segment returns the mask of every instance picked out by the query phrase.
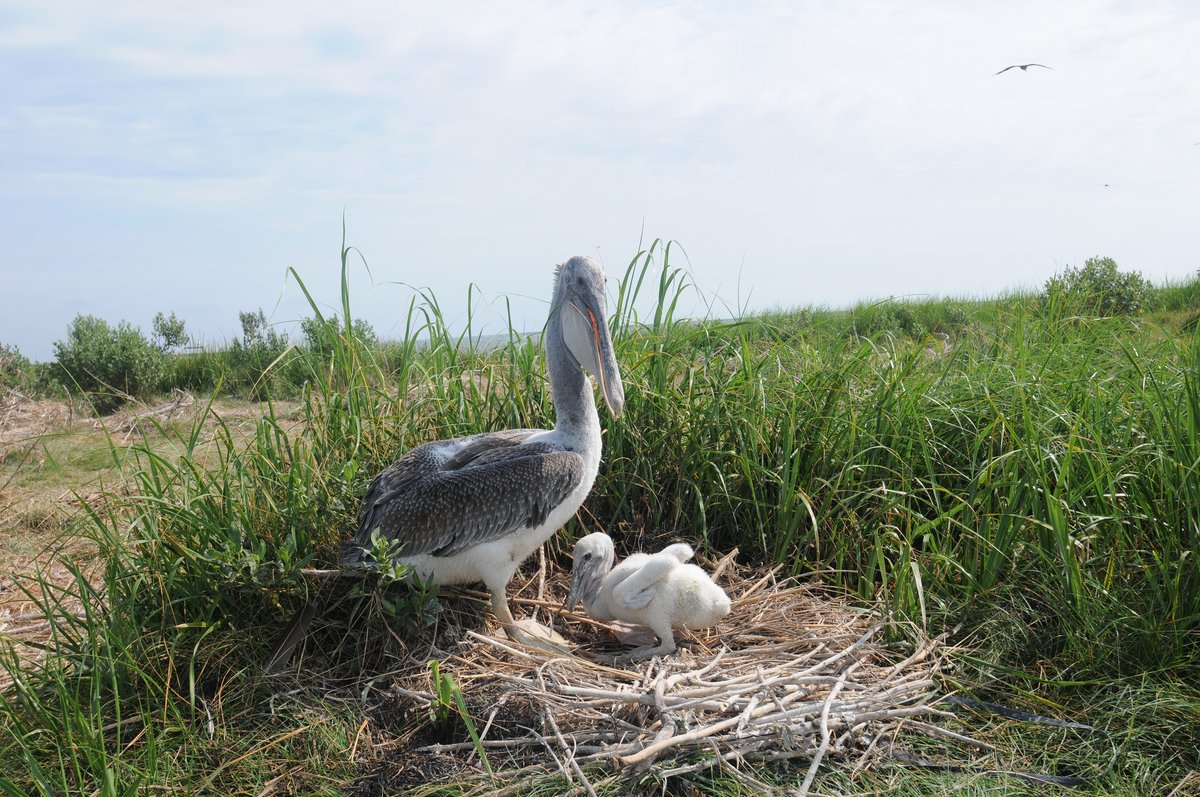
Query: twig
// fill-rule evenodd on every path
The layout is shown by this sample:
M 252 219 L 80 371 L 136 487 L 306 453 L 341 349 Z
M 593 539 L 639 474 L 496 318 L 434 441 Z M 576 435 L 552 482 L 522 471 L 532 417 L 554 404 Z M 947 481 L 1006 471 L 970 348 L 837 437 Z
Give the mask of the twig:
M 352 762 L 354 761 L 358 746 L 360 740 L 369 723 L 369 718 L 364 718 L 358 729 L 348 754 L 348 760 Z
M 806 797 L 816 775 L 819 766 L 829 746 L 830 740 L 829 719 L 830 709 L 835 699 L 845 685 L 846 680 L 853 671 L 858 668 L 859 662 L 855 662 L 847 668 L 832 688 L 823 706 L 820 719 L 820 726 L 821 742 L 814 755 L 799 791 L 799 797 Z
M 735 547 L 734 549 L 730 551 L 723 557 L 719 561 L 713 568 L 710 577 L 715 582 L 719 581 L 724 572 L 732 563 L 737 554 L 739 553 L 739 549 Z
M 745 600 L 759 590 L 765 584 L 772 579 L 782 569 L 782 565 L 778 565 L 770 570 L 749 588 L 740 596 L 740 600 Z
M 597 797 L 596 792 L 577 761 L 573 752 L 569 747 L 554 717 L 548 706 L 543 708 L 543 714 L 559 742 L 566 760 L 588 793 L 592 797 Z M 537 669 L 539 681 L 544 691 L 544 666 Z
M 480 689 L 492 707 L 479 742 L 421 747 L 423 751 L 454 754 L 464 761 L 478 749 L 503 750 L 532 766 L 505 773 L 505 789 L 527 791 L 530 777 L 556 767 L 581 792 L 603 791 L 593 768 L 600 764 L 617 769 L 653 767 L 659 775 L 697 771 L 712 766 L 730 767 L 730 776 L 740 778 L 742 764 L 809 758 L 806 790 L 811 791 L 820 768 L 839 756 L 863 767 L 870 757 L 882 755 L 898 733 L 938 735 L 932 718 L 945 714 L 931 705 L 946 638 L 927 639 L 915 628 L 917 644 L 900 658 L 879 633 L 886 625 L 808 586 L 788 580 L 775 581 L 776 571 L 749 574 L 730 559 L 726 576 L 737 620 L 721 627 L 713 653 L 695 658 L 688 654 L 657 658 L 639 666 L 604 666 L 581 656 L 554 656 L 469 630 L 458 648 L 440 655 L 444 663 L 454 662 L 456 680 L 466 688 Z M 514 597 L 509 600 L 563 617 L 565 634 L 582 634 L 602 625 L 564 611 L 554 601 Z M 517 588 L 555 596 L 563 588 L 552 568 L 544 585 L 535 573 Z M 415 673 L 404 673 L 409 698 L 428 700 Z M 519 699 L 517 718 L 498 710 L 511 696 Z M 527 729 L 522 716 L 540 717 L 540 732 Z M 402 743 L 381 740 L 376 749 Z M 490 794 L 497 784 L 479 784 Z M 512 788 L 514 776 L 527 786 Z
M 341 568 L 333 569 L 301 568 L 298 572 L 302 577 L 319 580 L 334 579 L 364 579 L 371 575 L 370 571 L 359 568 Z

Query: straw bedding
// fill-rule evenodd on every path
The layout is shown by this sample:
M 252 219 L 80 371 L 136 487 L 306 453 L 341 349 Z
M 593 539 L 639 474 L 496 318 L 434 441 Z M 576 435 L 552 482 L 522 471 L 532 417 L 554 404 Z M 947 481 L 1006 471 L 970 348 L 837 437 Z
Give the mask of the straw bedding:
M 461 689 L 480 739 L 433 740 L 412 732 L 412 722 L 403 721 L 406 732 L 374 734 L 376 754 L 388 761 L 393 785 L 451 776 L 460 781 L 479 777 L 481 788 L 494 788 L 516 776 L 559 771 L 583 791 L 592 792 L 591 779 L 652 769 L 661 778 L 718 766 L 744 770 L 747 763 L 794 762 L 806 774 L 800 793 L 806 793 L 821 765 L 867 766 L 886 753 L 900 736 L 945 733 L 923 720 L 945 713 L 933 707 L 946 651 L 943 638 L 933 639 L 854 608 L 820 585 L 777 579 L 775 573 L 740 569 L 728 557 L 718 565 L 718 577 L 733 601 L 733 612 L 715 628 L 680 634 L 684 649 L 647 662 L 631 662 L 607 625 L 559 612 L 553 625 L 577 647 L 573 656 L 556 656 L 513 646 L 498 632 L 467 631 L 453 649 L 434 652 Z M 427 715 L 435 690 L 429 670 L 416 670 L 397 678 L 389 689 L 391 706 L 409 717 Z M 566 590 L 566 574 L 525 584 L 517 595 L 537 589 L 538 598 L 511 598 L 518 614 L 555 607 Z M 491 780 L 483 770 L 479 746 L 502 779 Z

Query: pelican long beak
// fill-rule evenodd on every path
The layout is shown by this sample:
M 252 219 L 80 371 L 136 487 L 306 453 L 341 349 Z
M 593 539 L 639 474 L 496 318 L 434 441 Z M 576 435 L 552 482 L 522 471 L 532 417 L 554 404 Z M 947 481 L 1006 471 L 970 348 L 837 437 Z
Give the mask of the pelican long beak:
M 597 378 L 606 403 L 614 417 L 620 417 L 624 403 L 624 390 L 613 348 L 602 297 L 584 296 L 578 301 L 568 301 L 563 312 L 563 336 L 568 348 L 582 366 Z
M 581 599 L 583 577 L 581 568 L 576 567 L 572 569 L 572 577 L 569 592 L 564 607 L 569 612 L 573 612 L 575 608 L 579 603 Z
M 576 561 L 572 568 L 570 588 L 564 609 L 572 612 L 581 601 L 584 605 L 585 609 L 597 596 L 602 578 L 599 572 L 600 568 L 600 562 L 586 563 Z

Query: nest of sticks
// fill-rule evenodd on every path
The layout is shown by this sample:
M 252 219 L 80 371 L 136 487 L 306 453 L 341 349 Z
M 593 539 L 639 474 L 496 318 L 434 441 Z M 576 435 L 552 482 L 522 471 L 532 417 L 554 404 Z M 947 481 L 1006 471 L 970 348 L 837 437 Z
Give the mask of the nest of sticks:
M 939 672 L 948 653 L 944 637 L 930 638 L 911 627 L 885 622 L 817 584 L 776 579 L 776 571 L 754 572 L 735 566 L 729 556 L 718 565 L 719 579 L 734 603 L 731 614 L 714 628 L 680 634 L 681 650 L 647 662 L 630 662 L 607 625 L 560 612 L 555 628 L 579 647 L 573 656 L 553 656 L 511 645 L 499 631 L 489 635 L 467 630 L 453 650 L 433 652 L 460 688 L 478 737 L 431 742 L 406 720 L 401 738 L 375 734 L 375 747 L 392 769 L 391 783 L 420 782 L 434 774 L 468 780 L 478 773 L 481 787 L 494 788 L 479 752 L 509 782 L 558 770 L 582 790 L 593 793 L 589 778 L 653 770 L 661 778 L 720 766 L 742 771 L 746 763 L 794 762 L 808 768 L 800 793 L 807 793 L 820 766 L 837 762 L 860 769 L 887 755 L 898 739 L 907 736 L 955 735 L 925 721 L 947 713 L 937 708 Z M 415 670 L 393 682 L 384 709 L 394 717 L 396 708 L 425 713 L 438 703 L 437 688 L 429 670 Z M 555 595 L 566 592 L 566 574 L 537 581 L 538 598 L 521 598 L 535 583 L 525 584 L 512 600 L 519 615 L 534 606 L 553 611 Z

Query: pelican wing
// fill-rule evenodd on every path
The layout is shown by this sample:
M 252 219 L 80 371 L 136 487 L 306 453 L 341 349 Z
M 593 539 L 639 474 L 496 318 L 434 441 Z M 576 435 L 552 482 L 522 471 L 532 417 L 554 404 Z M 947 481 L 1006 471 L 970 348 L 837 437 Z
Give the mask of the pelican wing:
M 694 552 L 690 545 L 683 543 L 675 543 L 664 548 L 659 555 L 665 555 L 673 557 L 680 563 L 686 563 L 693 557 Z
M 382 472 L 372 483 L 359 510 L 359 529 L 343 560 L 350 564 L 361 560 L 363 547 L 369 547 L 372 532 L 377 528 L 385 537 L 401 543 L 400 555 L 451 556 L 472 547 L 545 522 L 547 515 L 579 485 L 585 468 L 581 455 L 552 445 L 524 442 L 535 430 L 514 430 L 426 444 L 415 448 Z
M 648 557 L 644 564 L 612 588 L 612 599 L 629 610 L 642 610 L 653 601 L 662 582 L 671 571 L 680 565 L 680 560 L 670 553 L 661 553 Z

